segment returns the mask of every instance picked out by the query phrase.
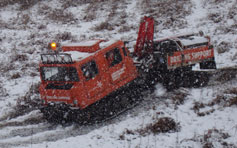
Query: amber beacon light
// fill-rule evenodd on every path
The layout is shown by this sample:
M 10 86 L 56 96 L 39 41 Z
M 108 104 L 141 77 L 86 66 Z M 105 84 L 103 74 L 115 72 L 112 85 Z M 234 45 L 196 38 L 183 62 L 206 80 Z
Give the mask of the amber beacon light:
M 56 50 L 57 46 L 55 42 L 52 42 L 51 44 L 51 48 L 52 50 Z

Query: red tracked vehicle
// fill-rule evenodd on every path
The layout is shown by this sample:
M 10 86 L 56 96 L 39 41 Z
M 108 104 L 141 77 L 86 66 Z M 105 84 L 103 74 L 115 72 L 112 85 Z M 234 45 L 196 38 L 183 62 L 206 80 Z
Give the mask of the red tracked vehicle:
M 61 53 L 41 54 L 40 72 L 41 76 L 40 94 L 44 105 L 41 110 L 49 121 L 61 121 L 61 119 L 78 120 L 90 119 L 93 111 L 95 116 L 101 108 L 98 103 L 105 100 L 109 100 L 103 108 L 103 110 L 113 110 L 113 112 L 117 109 L 116 105 L 122 102 L 124 106 L 132 102 L 130 97 L 124 100 L 116 99 L 118 94 L 124 94 L 131 96 L 139 94 L 141 90 L 140 88 L 150 87 L 157 82 L 161 82 L 168 87 L 174 85 L 170 82 L 180 83 L 180 81 L 196 81 L 196 78 L 201 78 L 200 74 L 194 74 L 191 70 L 191 66 L 200 62 L 200 68 L 216 68 L 214 57 L 214 51 L 213 47 L 210 43 L 210 38 L 202 34 L 190 34 L 172 37 L 154 41 L 153 37 L 154 31 L 154 20 L 150 17 L 144 17 L 140 25 L 139 31 L 134 53 L 129 53 L 127 48 L 125 42 L 117 40 L 108 41 L 102 40 L 93 40 L 76 43 L 63 44 Z M 192 80 L 180 76 L 182 75 L 191 76 Z M 103 112 L 101 116 L 106 116 Z M 57 47 L 53 44 L 54 49 Z M 109 112 L 108 114 L 114 114 Z

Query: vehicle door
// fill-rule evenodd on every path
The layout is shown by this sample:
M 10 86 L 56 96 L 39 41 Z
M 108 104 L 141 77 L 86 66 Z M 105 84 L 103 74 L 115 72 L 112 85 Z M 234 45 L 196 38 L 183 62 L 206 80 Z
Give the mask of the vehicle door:
M 91 98 L 97 95 L 102 92 L 104 88 L 101 79 L 99 72 L 98 67 L 95 60 L 90 60 L 90 61 L 83 64 L 82 63 L 81 70 L 85 79 L 84 85 L 86 90 L 87 90 L 88 94 L 88 97 Z
M 127 75 L 125 69 L 126 71 L 126 66 L 123 59 L 122 55 L 122 51 L 121 48 L 117 47 L 116 47 L 114 48 L 113 48 L 105 53 L 105 57 L 108 65 L 108 71 L 111 78 L 111 82 L 114 84 L 118 83 L 127 77 L 129 76 Z

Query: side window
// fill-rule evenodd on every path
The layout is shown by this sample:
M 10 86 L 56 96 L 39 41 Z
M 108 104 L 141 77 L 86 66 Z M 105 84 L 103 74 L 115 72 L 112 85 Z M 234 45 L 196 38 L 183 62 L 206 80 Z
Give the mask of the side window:
M 109 67 L 113 67 L 114 65 L 119 64 L 122 60 L 122 58 L 119 48 L 116 48 L 106 53 L 106 58 L 109 65 Z
M 160 45 L 161 52 L 169 53 L 170 52 L 176 52 L 178 49 L 176 42 L 171 40 L 166 40 L 161 42 L 161 47 Z
M 93 60 L 89 62 L 82 65 L 81 69 L 85 78 L 87 79 L 85 80 L 89 80 L 95 77 L 98 73 L 98 69 L 95 61 Z

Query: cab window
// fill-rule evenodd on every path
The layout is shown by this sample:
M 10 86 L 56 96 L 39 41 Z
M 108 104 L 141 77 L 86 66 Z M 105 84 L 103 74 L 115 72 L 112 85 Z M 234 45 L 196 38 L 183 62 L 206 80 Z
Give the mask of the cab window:
M 164 40 L 166 41 L 162 41 L 160 44 L 160 48 L 161 52 L 170 53 L 170 52 L 174 52 L 178 51 L 178 47 L 175 41 L 169 40 Z
M 127 53 L 125 47 L 122 47 L 122 49 L 125 57 L 126 55 L 127 57 Z
M 118 64 L 122 61 L 122 58 L 119 48 L 114 48 L 114 49 L 108 52 L 107 52 L 105 56 L 106 56 L 106 59 L 108 63 L 109 67 L 112 67 Z
M 98 69 L 95 61 L 93 60 L 91 61 L 86 63 L 82 65 L 81 69 L 85 78 L 87 79 L 85 80 L 89 80 L 95 77 L 98 73 Z

